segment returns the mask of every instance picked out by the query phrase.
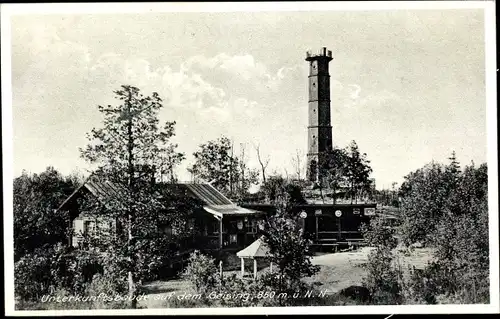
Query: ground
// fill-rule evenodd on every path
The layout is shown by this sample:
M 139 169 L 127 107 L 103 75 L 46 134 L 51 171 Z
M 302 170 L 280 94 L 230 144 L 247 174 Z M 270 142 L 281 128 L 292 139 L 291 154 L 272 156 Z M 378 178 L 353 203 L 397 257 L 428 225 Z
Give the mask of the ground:
M 306 279 L 307 282 L 315 284 L 319 289 L 331 292 L 336 292 L 352 285 L 360 285 L 367 272 L 363 266 L 368 260 L 368 255 L 372 248 L 365 247 L 357 250 L 325 254 L 312 257 L 312 263 L 320 266 L 320 271 L 312 277 Z M 155 308 L 168 307 L 174 300 L 169 295 L 190 297 L 187 295 L 193 292 L 188 281 L 179 279 L 167 281 L 158 281 L 152 282 L 146 285 L 147 299 L 139 304 L 147 308 Z M 407 253 L 403 250 L 396 250 L 403 269 L 407 269 L 409 264 L 418 268 L 423 268 L 430 259 L 432 254 L 430 249 L 422 248 L 415 248 L 411 253 Z M 229 271 L 224 274 L 232 273 L 235 271 Z

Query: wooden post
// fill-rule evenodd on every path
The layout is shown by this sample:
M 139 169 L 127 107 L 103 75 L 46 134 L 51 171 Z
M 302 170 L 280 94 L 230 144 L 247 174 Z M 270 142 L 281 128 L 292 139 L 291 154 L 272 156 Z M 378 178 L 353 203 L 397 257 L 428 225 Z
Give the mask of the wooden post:
M 315 216 L 316 224 L 316 240 L 318 240 L 318 216 Z
M 68 235 L 68 242 L 70 247 L 74 246 L 73 245 L 72 240 L 73 235 L 75 232 L 74 222 L 73 222 L 70 217 L 69 226 L 68 224 L 70 230 L 71 230 Z M 54 212 L 58 211 L 54 209 Z
M 254 265 L 254 279 L 258 278 L 257 277 L 257 261 L 254 257 L 253 261 Z
M 219 217 L 219 248 L 222 249 L 223 247 L 223 228 L 222 217 Z
M 340 240 L 342 238 L 341 231 L 341 217 L 338 217 L 338 239 Z
M 219 263 L 220 278 L 222 279 L 223 277 L 223 263 L 221 259 Z
M 244 264 L 244 258 L 240 258 L 241 260 L 241 278 L 245 277 L 244 276 L 244 267 L 245 269 Z

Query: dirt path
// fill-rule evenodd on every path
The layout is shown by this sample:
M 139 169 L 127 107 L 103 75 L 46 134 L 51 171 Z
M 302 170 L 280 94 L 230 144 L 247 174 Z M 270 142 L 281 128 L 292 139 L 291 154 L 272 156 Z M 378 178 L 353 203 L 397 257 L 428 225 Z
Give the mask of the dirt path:
M 326 289 L 330 292 L 336 292 L 352 285 L 361 285 L 363 279 L 366 275 L 366 269 L 362 266 L 367 263 L 369 253 L 373 248 L 365 247 L 355 251 L 334 253 L 315 256 L 312 259 L 312 263 L 320 266 L 320 272 L 310 278 L 305 279 L 306 282 L 315 284 L 320 289 Z M 188 282 L 181 279 L 166 281 L 157 281 L 150 283 L 146 286 L 148 292 L 146 301 L 140 303 L 147 308 L 159 308 L 164 307 L 168 302 L 164 300 L 170 295 L 179 296 L 185 295 L 193 292 Z M 401 251 L 397 251 L 400 262 L 403 266 L 403 269 L 407 269 L 409 265 L 419 268 L 423 268 L 431 258 L 432 252 L 430 249 L 419 248 L 406 255 Z M 266 271 L 265 268 L 259 272 Z

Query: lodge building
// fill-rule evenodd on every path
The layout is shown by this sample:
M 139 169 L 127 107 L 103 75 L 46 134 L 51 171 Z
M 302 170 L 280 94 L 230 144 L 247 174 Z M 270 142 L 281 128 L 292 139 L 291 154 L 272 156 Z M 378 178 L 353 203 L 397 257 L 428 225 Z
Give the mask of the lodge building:
M 252 244 L 259 236 L 259 223 L 275 212 L 275 207 L 269 203 L 245 203 L 237 205 L 208 183 L 158 183 L 157 187 L 174 190 L 179 197 L 196 204 L 192 213 L 187 218 L 188 228 L 196 233 L 177 245 L 178 252 L 188 252 L 193 249 L 212 250 L 239 250 Z M 376 214 L 376 203 L 346 204 L 322 204 L 307 202 L 293 207 L 294 213 L 301 216 L 304 236 L 312 240 L 316 249 L 328 249 L 344 245 L 355 245 L 362 244 L 362 236 L 360 232 L 360 226 Z M 333 59 L 331 51 L 323 48 L 317 53 L 307 52 L 305 60 L 309 62 L 308 91 L 308 125 L 307 166 L 309 182 L 313 184 L 321 183 L 323 176 L 319 175 L 318 166 L 322 164 L 320 154 L 331 150 L 333 146 L 330 101 L 330 85 L 329 62 Z M 112 209 L 109 204 L 115 202 L 124 203 L 124 191 L 111 182 L 90 177 L 61 204 L 58 210 L 66 211 L 70 219 L 72 234 L 68 240 L 73 247 L 79 246 L 86 235 L 96 234 L 97 228 L 119 233 L 120 226 L 115 219 L 104 215 L 98 218 L 86 210 L 82 204 L 82 198 L 87 198 L 101 205 L 105 208 Z M 166 236 L 176 235 L 179 230 L 169 224 L 158 224 Z

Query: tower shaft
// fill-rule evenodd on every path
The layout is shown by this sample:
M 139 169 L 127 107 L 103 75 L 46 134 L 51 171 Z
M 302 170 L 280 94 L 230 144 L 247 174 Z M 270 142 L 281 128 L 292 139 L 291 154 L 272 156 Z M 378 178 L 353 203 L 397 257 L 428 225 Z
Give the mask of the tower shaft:
M 318 169 L 323 164 L 320 154 L 331 150 L 333 145 L 332 140 L 331 112 L 330 105 L 330 84 L 329 63 L 332 59 L 332 52 L 324 48 L 318 53 L 307 52 L 306 59 L 309 63 L 309 70 L 308 83 L 309 87 L 308 110 L 308 143 L 307 164 L 308 180 L 315 182 L 319 180 Z

